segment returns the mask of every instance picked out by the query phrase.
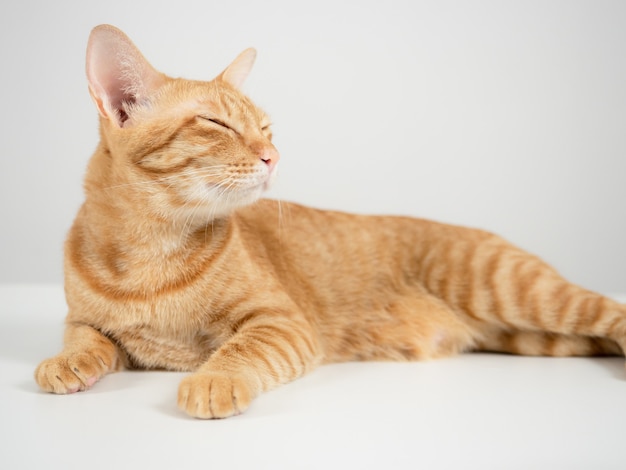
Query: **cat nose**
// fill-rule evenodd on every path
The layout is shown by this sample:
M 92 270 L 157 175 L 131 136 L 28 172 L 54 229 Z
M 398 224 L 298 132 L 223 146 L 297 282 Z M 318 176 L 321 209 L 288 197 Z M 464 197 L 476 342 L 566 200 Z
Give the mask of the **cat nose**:
M 259 157 L 264 163 L 268 165 L 270 172 L 274 169 L 280 158 L 278 151 L 273 147 L 266 147 L 259 153 Z

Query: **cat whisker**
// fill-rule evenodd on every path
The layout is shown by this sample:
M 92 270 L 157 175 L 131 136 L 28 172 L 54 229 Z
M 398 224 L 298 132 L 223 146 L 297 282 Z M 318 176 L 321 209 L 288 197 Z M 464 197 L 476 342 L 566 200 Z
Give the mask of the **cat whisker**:
M 193 179 L 199 179 L 216 176 L 222 176 L 229 167 L 226 165 L 214 165 L 209 167 L 197 169 L 196 168 L 184 170 L 175 174 L 161 177 L 154 180 L 144 181 L 140 181 L 108 186 L 102 189 L 109 190 L 123 187 L 142 186 L 154 186 L 169 182 L 174 183 L 186 177 L 189 177 Z
M 180 208 L 181 212 L 184 209 L 189 210 L 182 227 L 181 233 L 181 237 L 180 244 L 184 243 L 184 237 L 186 237 L 191 229 L 191 227 L 195 218 L 195 214 L 197 214 L 200 208 L 203 204 L 203 199 L 201 193 L 201 188 L 196 188 L 196 190 L 192 193 L 192 197 L 184 206 Z M 198 199 L 190 210 L 188 208 L 192 203 L 191 199 L 195 199 L 194 198 Z
M 206 190 L 206 186 L 202 185 L 197 185 L 187 197 L 188 201 L 183 207 L 179 208 L 179 212 L 187 211 L 183 228 L 183 233 L 187 233 L 193 222 L 203 205 L 210 204 L 209 220 L 206 225 L 215 217 L 216 211 L 221 204 L 220 201 L 232 186 L 233 182 L 231 175 L 222 175 L 221 180 L 210 182 L 216 192 L 215 196 L 211 198 L 207 198 Z M 195 202 L 192 209 L 188 207 Z
M 282 207 L 282 201 L 281 199 L 277 199 L 278 217 L 278 238 L 280 243 L 282 237 L 281 236 L 283 226 L 282 221 L 283 212 Z
M 227 203 L 228 202 L 228 198 L 230 194 L 230 191 L 234 184 L 232 178 L 228 178 L 228 185 L 224 184 L 219 186 L 220 191 L 218 193 L 215 202 L 212 217 L 213 219 L 215 216 L 215 212 L 219 206 L 222 206 L 222 201 L 225 197 Z

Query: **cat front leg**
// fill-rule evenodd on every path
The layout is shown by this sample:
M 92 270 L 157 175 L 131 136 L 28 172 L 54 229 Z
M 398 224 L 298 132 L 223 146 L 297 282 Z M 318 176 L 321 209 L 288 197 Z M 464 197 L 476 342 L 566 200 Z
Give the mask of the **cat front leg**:
M 242 413 L 260 393 L 300 377 L 320 363 L 321 359 L 315 333 L 304 319 L 289 319 L 277 316 L 261 315 L 238 328 L 232 337 L 219 348 L 199 370 L 181 382 L 178 392 L 178 407 L 193 417 L 206 419 L 215 418 L 224 418 Z
M 37 368 L 35 372 L 35 378 L 39 386 L 45 391 L 58 394 L 67 394 L 87 390 L 108 372 L 121 369 L 121 356 L 119 350 L 110 340 L 95 329 L 88 325 L 67 323 L 64 339 L 64 350 L 56 356 L 43 361 Z

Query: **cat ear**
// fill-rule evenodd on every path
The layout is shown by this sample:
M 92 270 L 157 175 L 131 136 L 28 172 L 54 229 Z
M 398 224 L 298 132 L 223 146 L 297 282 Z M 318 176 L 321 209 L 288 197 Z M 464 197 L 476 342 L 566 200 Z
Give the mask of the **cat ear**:
M 218 76 L 218 79 L 222 80 L 230 84 L 236 88 L 240 88 L 246 78 L 251 70 L 256 58 L 256 50 L 252 48 L 248 48 L 238 55 L 236 59 Z
M 128 117 L 126 110 L 128 104 L 140 103 L 155 89 L 162 83 L 164 76 L 155 70 L 131 41 L 121 30 L 109 25 L 100 25 L 93 29 L 88 40 L 86 68 L 90 94 L 96 105 L 101 116 L 115 122 L 122 128 Z

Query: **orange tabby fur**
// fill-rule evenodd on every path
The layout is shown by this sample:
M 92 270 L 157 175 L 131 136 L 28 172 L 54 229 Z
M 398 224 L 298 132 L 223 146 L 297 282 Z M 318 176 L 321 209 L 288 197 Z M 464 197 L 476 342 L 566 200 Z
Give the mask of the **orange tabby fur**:
M 67 393 L 88 389 L 105 374 L 123 367 L 191 371 L 179 386 L 178 405 L 191 416 L 203 418 L 226 417 L 244 411 L 258 393 L 297 378 L 322 363 L 357 360 L 409 360 L 442 357 L 466 351 L 483 350 L 535 355 L 622 354 L 626 343 L 626 307 L 567 282 L 545 263 L 487 232 L 410 218 L 358 216 L 257 199 L 273 177 L 278 154 L 272 144 L 268 117 L 238 90 L 254 61 L 254 50 L 244 51 L 219 77 L 209 83 L 172 79 L 154 70 L 122 32 L 108 25 L 93 30 L 88 47 L 87 72 L 91 94 L 101 115 L 101 141 L 90 162 L 85 181 L 86 199 L 69 233 L 65 249 L 65 285 L 68 309 L 64 351 L 39 365 L 35 379 L 46 392 Z

